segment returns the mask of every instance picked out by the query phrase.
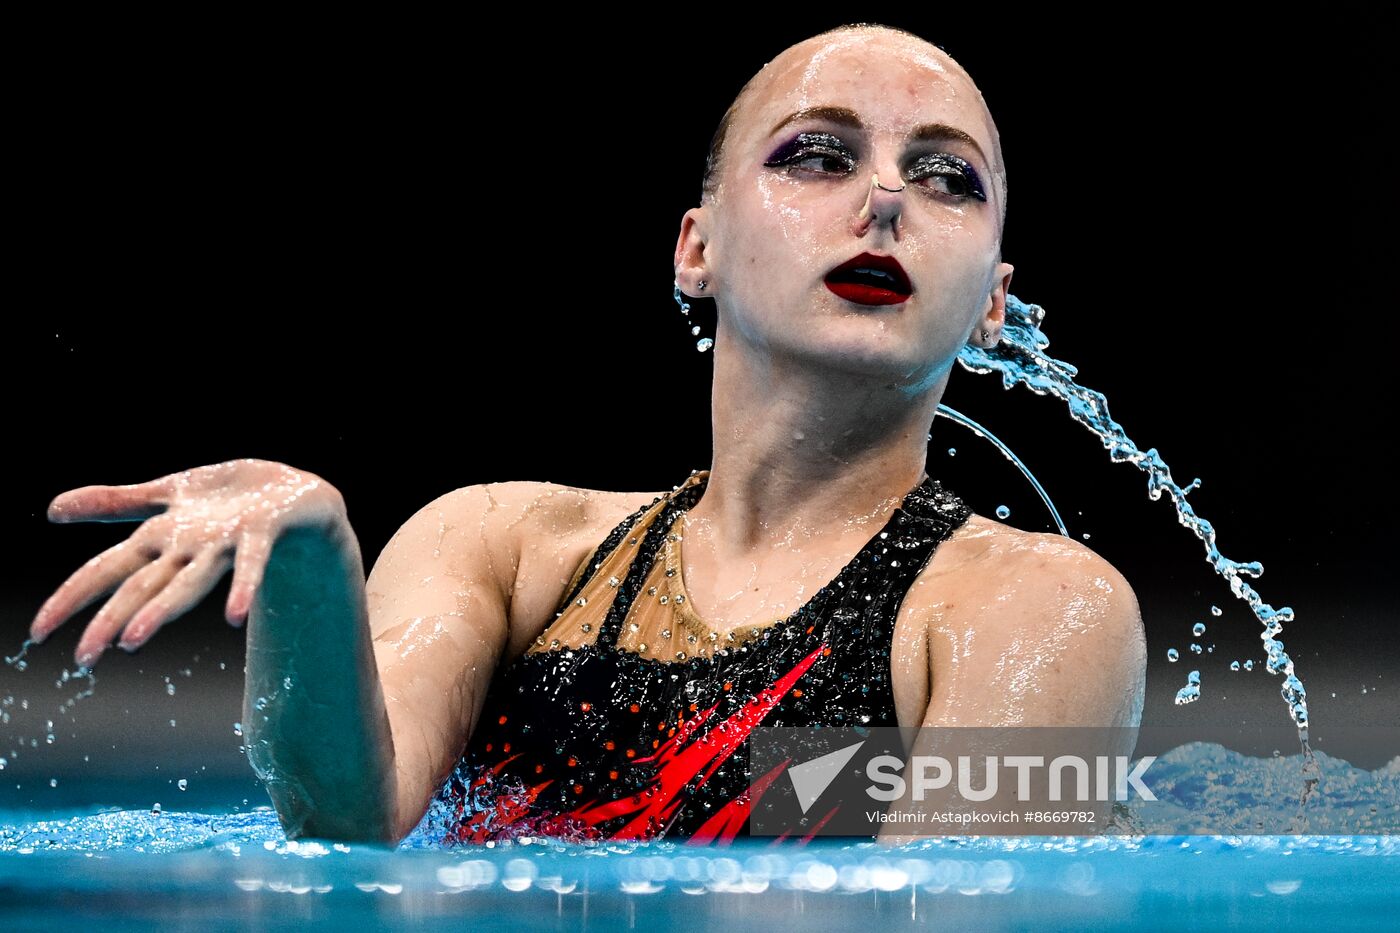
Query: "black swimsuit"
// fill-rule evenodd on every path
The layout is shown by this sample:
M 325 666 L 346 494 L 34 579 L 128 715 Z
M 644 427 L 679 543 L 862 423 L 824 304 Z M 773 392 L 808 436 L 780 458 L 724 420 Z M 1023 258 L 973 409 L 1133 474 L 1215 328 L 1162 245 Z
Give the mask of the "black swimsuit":
M 738 640 L 686 625 L 659 630 L 670 639 L 665 658 L 643 656 L 634 616 L 668 602 L 670 567 L 662 574 L 661 551 L 675 521 L 701 497 L 709 471 L 695 471 L 686 483 L 623 519 L 581 566 L 552 624 L 534 647 L 495 674 L 475 730 L 454 771 L 436 795 L 428 815 L 443 844 L 481 843 L 527 835 L 573 840 L 682 838 L 695 843 L 725 842 L 748 834 L 748 811 L 783 769 L 755 777 L 748 772 L 748 735 L 755 726 L 898 726 L 890 672 L 894 627 L 904 595 L 935 551 L 972 513 L 962 501 L 930 476 L 909 492 L 884 525 L 837 575 L 794 614 Z M 544 639 L 569 620 L 564 616 L 587 611 L 599 630 L 592 642 L 574 646 Z M 631 651 L 618 644 L 622 632 L 634 641 Z

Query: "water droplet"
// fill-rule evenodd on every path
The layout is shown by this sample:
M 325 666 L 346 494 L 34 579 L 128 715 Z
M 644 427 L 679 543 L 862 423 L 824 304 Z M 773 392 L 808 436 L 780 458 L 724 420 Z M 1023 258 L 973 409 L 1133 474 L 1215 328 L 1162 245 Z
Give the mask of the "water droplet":
M 697 343 L 697 350 L 700 352 L 704 352 L 709 350 L 714 346 L 714 341 L 710 338 L 706 337 L 701 339 Z
M 1167 651 L 1168 660 L 1174 664 L 1179 658 L 1179 654 L 1178 649 L 1172 648 Z
M 243 731 L 242 726 L 240 722 L 235 722 L 233 725 L 233 731 L 236 736 L 243 736 Z
M 956 448 L 948 448 L 947 452 L 948 456 L 956 456 Z
M 187 779 L 181 778 L 177 783 L 179 790 L 183 791 L 187 789 Z
M 1004 505 L 1000 505 L 996 508 L 995 513 L 999 519 L 1006 519 L 1010 514 L 1010 509 Z
M 1190 650 L 1195 654 L 1202 654 L 1202 649 L 1200 645 L 1196 643 L 1192 643 L 1190 646 Z
M 161 805 L 158 801 L 152 806 L 151 814 L 157 816 L 161 815 L 162 811 Z
M 168 695 L 174 695 L 176 692 L 176 686 L 172 683 L 166 683 L 166 691 Z
M 1206 628 L 1205 624 L 1201 622 L 1196 622 L 1192 629 L 1193 635 L 1198 637 L 1205 633 Z
M 1239 671 L 1241 668 L 1240 662 L 1236 660 L 1231 662 L 1230 669 L 1233 671 Z
M 1191 671 L 1188 676 L 1188 684 L 1179 690 L 1175 698 L 1176 705 L 1182 705 L 1194 702 L 1199 699 L 1200 693 L 1199 683 L 1200 679 L 1199 671 Z
M 58 783 L 56 778 L 50 778 L 49 783 L 50 788 L 56 788 Z
M 1211 615 L 1218 617 L 1222 615 L 1222 610 L 1218 607 L 1213 604 L 1210 608 Z

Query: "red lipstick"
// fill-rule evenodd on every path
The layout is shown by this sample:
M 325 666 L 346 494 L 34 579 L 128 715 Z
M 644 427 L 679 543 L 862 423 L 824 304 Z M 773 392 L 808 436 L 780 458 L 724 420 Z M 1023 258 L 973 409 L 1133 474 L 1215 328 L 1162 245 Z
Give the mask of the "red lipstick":
M 889 305 L 904 302 L 913 292 L 912 284 L 901 265 L 894 257 L 863 252 L 829 271 L 824 280 L 829 290 L 847 300 L 864 305 Z

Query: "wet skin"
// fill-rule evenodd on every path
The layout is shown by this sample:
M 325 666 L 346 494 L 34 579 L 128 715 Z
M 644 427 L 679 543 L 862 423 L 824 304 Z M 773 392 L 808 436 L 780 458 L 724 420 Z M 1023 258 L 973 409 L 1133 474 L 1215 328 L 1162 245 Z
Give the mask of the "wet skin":
M 963 345 L 996 345 L 1012 269 L 998 258 L 1005 189 L 994 125 L 975 86 L 955 62 L 926 43 L 881 33 L 808 40 L 779 55 L 731 130 L 716 200 L 685 212 L 675 251 L 676 280 L 690 298 L 714 297 L 718 314 L 712 418 L 714 455 L 707 492 L 685 517 L 684 577 L 694 610 L 716 629 L 786 616 L 830 580 L 888 516 L 925 469 L 930 424 Z M 599 491 L 526 481 L 465 486 L 427 504 L 399 529 L 367 576 L 343 497 L 324 479 L 283 464 L 248 459 L 198 468 L 130 487 L 87 487 L 58 496 L 49 511 L 55 521 L 144 521 L 132 537 L 80 569 L 44 604 L 31 630 L 44 638 L 80 609 L 115 590 L 78 642 L 82 662 L 119 637 L 135 648 L 202 599 L 231 567 L 235 573 L 225 617 L 249 628 L 249 684 L 246 699 L 289 678 L 303 687 L 266 711 L 253 746 L 290 782 L 275 802 L 289 834 L 393 840 L 412 830 L 469 738 L 495 670 L 527 649 L 550 622 L 574 569 L 617 523 L 660 494 Z M 1138 604 L 1124 577 L 1088 547 L 1061 535 L 1028 533 L 976 514 L 938 547 L 900 606 L 890 663 L 899 725 L 1137 725 L 1144 697 L 1145 646 Z M 914 285 L 907 302 L 871 309 L 831 293 L 824 272 L 863 250 L 896 257 Z M 809 156 L 792 148 L 798 131 L 828 134 L 842 143 Z M 786 117 L 812 107 L 843 107 L 846 118 L 811 117 L 774 129 Z M 916 139 L 916 126 L 955 126 L 961 139 Z M 382 809 L 356 826 L 359 807 Z

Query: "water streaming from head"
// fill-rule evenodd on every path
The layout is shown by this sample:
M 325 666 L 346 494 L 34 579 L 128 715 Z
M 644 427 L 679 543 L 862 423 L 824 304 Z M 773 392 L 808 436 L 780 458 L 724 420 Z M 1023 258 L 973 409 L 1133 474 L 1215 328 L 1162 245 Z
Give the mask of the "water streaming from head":
M 1239 599 L 1244 599 L 1262 626 L 1261 636 L 1271 673 L 1285 675 L 1280 689 L 1293 719 L 1305 740 L 1308 715 L 1305 690 L 1295 675 L 1293 662 L 1276 636 L 1282 631 L 1282 623 L 1293 620 L 1293 610 L 1288 607 L 1274 609 L 1242 578 L 1262 576 L 1263 568 L 1258 561 L 1240 562 L 1225 557 L 1217 546 L 1215 528 L 1198 515 L 1187 500 L 1188 491 L 1201 485 L 1199 478 L 1184 488 L 1173 480 L 1170 469 L 1155 448 L 1140 449 L 1110 416 L 1106 397 L 1073 381 L 1078 368 L 1043 353 L 1050 341 L 1039 327 L 1046 313 L 1043 308 L 1008 295 L 1006 323 L 1001 344 L 992 351 L 968 344 L 959 355 L 959 362 L 968 370 L 979 373 L 1001 372 L 1005 388 L 1020 384 L 1040 395 L 1051 395 L 1067 403 L 1071 417 L 1099 437 L 1114 462 L 1130 462 L 1149 475 L 1148 497 L 1156 502 L 1164 492 L 1170 493 L 1180 524 L 1190 529 L 1204 544 L 1207 560 Z M 940 406 L 939 414 L 957 420 L 964 420 Z
M 1170 469 L 1155 448 L 1141 449 L 1129 438 L 1122 427 L 1110 417 L 1106 397 L 1075 382 L 1078 368 L 1044 353 L 1050 342 L 1040 327 L 1046 313 L 1040 305 L 1025 303 L 1008 293 L 1006 304 L 1006 320 L 999 346 L 989 349 L 968 344 L 957 357 L 964 369 L 980 374 L 1001 373 L 1004 387 L 1023 385 L 1039 395 L 1050 395 L 1066 403 L 1071 417 L 1094 433 L 1109 451 L 1112 462 L 1129 462 L 1148 475 L 1148 496 L 1156 502 L 1164 492 L 1170 494 L 1179 524 L 1191 530 L 1204 545 L 1207 561 L 1235 596 L 1245 601 L 1261 626 L 1261 640 L 1267 656 L 1266 669 L 1273 675 L 1282 675 L 1281 694 L 1298 732 L 1304 756 L 1304 803 L 1316 782 L 1316 767 L 1308 740 L 1308 709 L 1305 689 L 1295 673 L 1294 663 L 1277 637 L 1295 615 L 1290 607 L 1275 608 L 1262 600 L 1260 594 L 1243 579 L 1261 577 L 1264 568 L 1258 561 L 1242 562 L 1225 558 L 1217 545 L 1215 528 L 1195 512 L 1186 496 L 1201 484 L 1198 478 L 1184 488 L 1172 478 Z M 1177 696 L 1177 703 L 1191 702 L 1200 695 L 1199 672 L 1194 670 Z M 940 405 L 937 414 L 965 424 L 966 419 Z M 1038 482 L 1035 487 L 1049 505 L 1049 499 Z M 1022 462 L 1003 449 L 1028 474 Z M 1065 529 L 1055 514 L 1062 533 Z M 1221 614 L 1214 606 L 1211 614 Z

